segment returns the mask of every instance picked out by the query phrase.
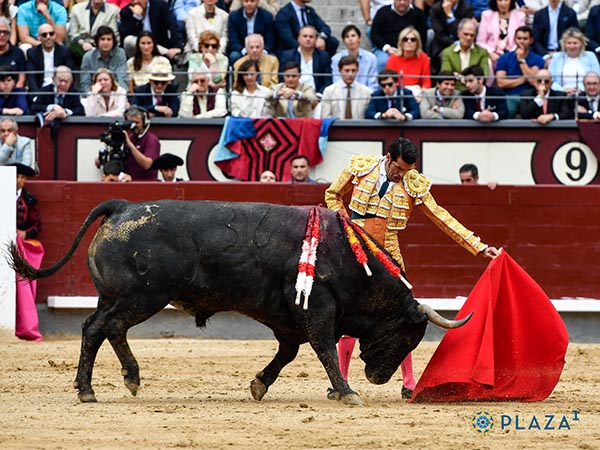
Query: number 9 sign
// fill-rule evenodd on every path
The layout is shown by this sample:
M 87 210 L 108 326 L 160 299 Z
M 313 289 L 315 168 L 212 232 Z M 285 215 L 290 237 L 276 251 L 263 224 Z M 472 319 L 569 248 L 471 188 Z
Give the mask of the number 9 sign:
M 585 144 L 580 142 L 572 142 L 559 147 L 554 154 L 552 160 L 552 169 L 554 177 L 563 185 L 587 185 L 594 179 L 598 171 L 598 161 L 596 157 L 589 147 Z

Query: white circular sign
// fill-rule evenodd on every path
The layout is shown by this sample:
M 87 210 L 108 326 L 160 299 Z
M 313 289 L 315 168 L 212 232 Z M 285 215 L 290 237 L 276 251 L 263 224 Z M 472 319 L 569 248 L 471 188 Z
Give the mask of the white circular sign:
M 553 156 L 552 163 L 552 168 L 553 174 L 558 181 L 564 185 L 587 185 L 596 177 L 598 170 L 598 160 L 588 145 L 580 142 L 571 142 L 564 145 L 557 149 Z

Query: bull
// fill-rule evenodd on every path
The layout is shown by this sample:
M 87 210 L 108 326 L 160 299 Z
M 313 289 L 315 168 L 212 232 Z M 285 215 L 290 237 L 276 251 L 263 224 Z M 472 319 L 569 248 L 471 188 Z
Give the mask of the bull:
M 301 343 L 309 343 L 325 369 L 338 399 L 347 404 L 363 404 L 362 400 L 343 378 L 338 365 L 336 343 L 343 334 L 358 337 L 367 380 L 375 384 L 387 383 L 401 363 L 423 338 L 428 320 L 446 328 L 461 326 L 468 318 L 458 321 L 447 320 L 430 308 L 415 301 L 410 290 L 369 252 L 367 260 L 373 276 L 367 276 L 352 251 L 339 216 L 325 208 L 319 208 L 321 241 L 318 248 L 310 305 L 307 309 L 296 305 L 295 281 L 298 274 L 298 262 L 310 209 L 269 204 L 171 200 L 137 203 L 114 199 L 100 204 L 89 213 L 66 255 L 53 266 L 36 271 L 22 258 L 14 244 L 10 245 L 9 263 L 20 276 L 31 279 L 47 277 L 58 271 L 72 256 L 89 227 L 99 218 L 103 220 L 88 250 L 88 267 L 99 296 L 97 308 L 83 323 L 80 357 L 74 386 L 81 402 L 96 402 L 92 381 L 93 366 L 100 346 L 107 338 L 121 363 L 125 386 L 135 397 L 140 385 L 139 367 L 127 341 L 128 329 L 146 320 L 170 304 L 195 316 L 197 327 L 203 327 L 211 316 L 220 311 L 235 311 L 253 318 L 271 329 L 279 345 L 273 360 L 256 375 L 250 386 L 253 399 L 260 401 L 286 365 L 295 359 Z

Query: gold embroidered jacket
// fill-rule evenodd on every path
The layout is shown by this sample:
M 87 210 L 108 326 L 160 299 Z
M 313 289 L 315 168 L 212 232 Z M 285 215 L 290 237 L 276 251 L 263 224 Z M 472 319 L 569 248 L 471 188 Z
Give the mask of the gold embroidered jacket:
M 349 209 L 362 218 L 352 219 L 364 229 L 367 220 L 364 216 L 382 218 L 386 220 L 386 228 L 382 244 L 404 269 L 404 265 L 399 246 L 398 232 L 406 227 L 412 210 L 416 205 L 440 229 L 469 252 L 476 255 L 487 247 L 474 233 L 466 228 L 437 203 L 429 191 L 431 184 L 427 177 L 415 170 L 411 170 L 406 173 L 402 182 L 394 183 L 391 188 L 383 197 L 379 197 L 376 185 L 380 175 L 380 158 L 370 155 L 354 155 L 350 163 L 330 186 L 325 193 L 325 200 L 329 209 L 348 215 L 342 199 L 348 192 L 352 191 Z

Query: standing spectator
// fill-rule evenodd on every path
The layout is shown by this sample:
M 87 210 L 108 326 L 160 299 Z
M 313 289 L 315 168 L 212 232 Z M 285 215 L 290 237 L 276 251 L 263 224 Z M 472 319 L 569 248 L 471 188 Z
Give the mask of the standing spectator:
M 578 100 L 577 111 L 577 119 L 589 119 L 600 120 L 600 77 L 598 73 L 594 72 L 590 72 L 585 75 L 584 82 L 584 95 L 580 96 Z
M 273 95 L 271 90 L 257 83 L 257 79 L 259 74 L 259 66 L 256 60 L 246 60 L 239 68 L 239 75 L 233 89 L 231 99 L 231 112 L 232 116 L 253 118 L 272 117 L 273 113 L 269 99 Z
M 21 50 L 25 52 L 33 46 L 39 45 L 40 41 L 34 38 L 37 34 L 39 28 L 43 23 L 47 23 L 53 26 L 56 34 L 56 41 L 61 44 L 64 43 L 66 35 L 67 11 L 61 4 L 50 0 L 30 0 L 20 5 L 17 17 L 17 26 Z
M 49 24 L 42 24 L 39 28 L 37 36 L 41 44 L 31 48 L 27 52 L 27 81 L 30 99 L 34 98 L 44 85 L 52 84 L 56 66 L 64 65 L 72 68 L 74 64 L 68 47 L 55 42 L 55 32 L 53 26 Z
M 120 43 L 120 38 L 118 28 L 120 13 L 119 7 L 104 0 L 88 0 L 74 5 L 71 9 L 69 17 L 69 24 L 68 33 L 71 49 L 75 57 L 80 60 L 83 56 L 83 54 L 93 49 L 95 45 L 95 36 L 100 26 L 107 26 L 111 28 L 115 31 L 115 41 Z
M 359 66 L 359 71 L 357 77 L 358 82 L 362 83 L 370 88 L 373 93 L 377 88 L 377 59 L 374 54 L 361 48 L 361 32 L 357 26 L 352 24 L 346 26 L 342 32 L 342 36 L 346 49 L 335 54 L 331 60 L 331 69 L 334 83 L 341 79 L 338 67 L 339 62 L 341 58 L 349 55 L 357 59 Z
M 542 57 L 533 52 L 531 48 L 533 41 L 531 28 L 523 26 L 516 30 L 514 39 L 517 46 L 516 50 L 511 52 L 506 53 L 500 57 L 497 64 L 496 81 L 497 85 L 504 90 L 507 97 L 507 104 L 509 112 L 509 118 L 514 118 L 519 110 L 520 100 L 520 93 L 527 89 L 531 88 L 535 83 L 535 77 L 538 71 L 544 67 L 544 61 Z
M 12 45 L 17 45 L 18 38 L 17 33 L 16 18 L 18 11 L 18 7 L 10 2 L 9 0 L 0 0 L 0 17 L 6 17 L 10 22 L 10 35 L 9 40 Z
M 466 163 L 461 166 L 459 170 L 459 174 L 460 180 L 461 185 L 478 185 L 479 183 L 478 167 L 474 164 L 470 163 Z M 494 181 L 491 181 L 486 184 L 490 190 L 494 190 L 497 187 L 498 183 Z
M 263 182 L 277 182 L 277 178 L 275 174 L 270 170 L 264 170 L 260 175 L 258 181 Z
M 262 35 L 264 42 L 264 48 L 268 53 L 272 53 L 275 48 L 274 21 L 272 14 L 267 11 L 258 7 L 259 0 L 243 0 L 243 7 L 230 13 L 228 21 L 229 51 L 229 59 L 232 64 L 246 54 L 245 43 L 245 39 L 248 35 L 257 34 Z
M 154 36 L 150 31 L 144 31 L 137 37 L 136 48 L 134 56 L 127 61 L 127 70 L 129 78 L 129 92 L 133 92 L 135 88 L 148 83 L 150 75 L 157 64 L 168 66 L 172 69 L 171 65 L 168 59 L 160 55 L 156 43 Z
M 374 52 L 377 58 L 379 71 L 383 70 L 386 66 L 389 56 L 397 52 L 398 35 L 405 27 L 412 26 L 419 32 L 421 39 L 425 42 L 427 38 L 427 18 L 423 11 L 418 8 L 413 7 L 410 0 L 394 0 L 392 5 L 381 7 L 378 11 L 373 20 L 371 31 L 371 39 L 374 45 Z
M 332 35 L 331 28 L 319 17 L 314 8 L 307 6 L 312 0 L 292 0 L 280 9 L 275 18 L 275 25 L 279 41 L 278 52 L 281 56 L 285 52 L 296 48 L 300 33 L 302 28 L 311 25 L 319 34 L 314 46 L 319 50 L 326 51 L 331 58 L 335 53 L 339 45 L 339 41 Z
M 18 76 L 12 67 L 8 66 L 0 66 L 0 114 L 5 115 L 10 115 L 19 116 L 29 114 L 27 96 L 24 89 L 16 87 L 16 83 Z
M 150 116 L 163 117 L 177 117 L 180 107 L 180 103 L 177 86 L 170 83 L 176 78 L 172 73 L 170 64 L 166 61 L 155 65 L 153 71 L 148 77 L 149 82 L 134 89 L 134 92 L 131 98 L 131 105 L 137 105 L 146 110 Z
M 465 18 L 473 18 L 473 9 L 469 2 L 465 0 L 442 0 L 433 4 L 430 11 L 430 15 L 431 27 L 434 32 L 431 51 L 431 66 L 432 74 L 436 74 L 439 72 L 442 60 L 442 51 L 458 40 L 458 24 Z
M 394 0 L 359 0 L 360 9 L 365 23 L 367 27 L 367 34 L 370 38 L 371 34 L 371 29 L 374 17 L 380 8 L 384 6 L 388 6 L 392 4 Z
M 280 0 L 259 0 L 258 6 L 263 9 L 271 13 L 274 18 L 278 12 L 280 8 L 280 3 L 279 5 Z M 239 9 L 243 6 L 243 0 L 232 0 L 229 7 L 229 13 L 230 13 Z
M 5 117 L 0 118 L 0 165 L 7 165 L 19 163 L 24 165 L 33 169 L 34 162 L 33 155 L 33 151 L 31 148 L 31 139 L 27 137 L 18 135 L 18 125 L 14 117 Z
M 73 88 L 73 77 L 71 69 L 66 66 L 57 66 L 52 84 L 44 86 L 34 100 L 32 107 L 32 114 L 41 114 L 39 125 L 44 126 L 58 124 L 63 120 L 71 116 L 80 116 L 84 115 L 84 108 L 81 103 L 79 93 Z
M 158 137 L 149 130 L 150 124 L 146 112 L 137 106 L 132 106 L 125 111 L 125 118 L 135 122 L 135 128 L 124 133 L 126 138 L 124 148 L 129 152 L 125 162 L 126 172 L 131 176 L 133 181 L 155 181 L 157 178 L 157 170 L 152 168 L 153 162 L 159 157 L 161 145 Z
M 179 117 L 188 118 L 217 118 L 227 116 L 226 97 L 223 89 L 209 85 L 210 74 L 206 68 L 195 68 L 191 74 L 191 82 L 182 95 L 181 106 Z
M 310 160 L 305 156 L 295 156 L 291 161 L 291 183 L 314 183 L 315 181 L 309 178 L 311 167 Z
M 274 103 L 274 117 L 301 118 L 308 118 L 312 117 L 313 109 L 317 106 L 318 102 L 313 89 L 311 85 L 300 82 L 300 71 L 298 63 L 294 61 L 289 61 L 283 65 L 283 83 L 272 86 L 273 94 L 272 100 Z
M 210 85 L 217 88 L 224 88 L 227 83 L 227 72 L 229 65 L 228 58 L 223 54 L 218 52 L 219 46 L 219 37 L 214 31 L 208 30 L 200 34 L 198 49 L 201 53 L 194 53 L 190 56 L 188 70 L 189 74 L 193 73 L 197 68 L 201 68 L 205 69 L 211 74 Z
M 516 9 L 517 5 L 517 0 L 490 0 L 489 5 L 491 9 L 483 11 L 481 15 L 481 21 L 478 29 L 477 44 L 487 50 L 489 59 L 493 70 L 495 70 L 499 58 L 505 53 L 516 49 L 516 44 L 514 40 L 515 32 L 518 28 L 525 25 L 526 19 L 526 15 L 521 11 Z
M 576 14 L 574 10 L 568 6 L 561 0 L 549 0 L 548 5 L 535 13 L 533 24 L 533 37 L 534 41 L 533 48 L 535 52 L 543 57 L 546 62 L 546 66 L 548 66 L 553 53 L 560 50 L 560 38 L 566 29 L 572 27 L 578 27 L 578 23 Z
M 16 46 L 12 45 L 9 40 L 10 32 L 10 22 L 7 18 L 0 16 L 0 66 L 11 66 L 16 72 L 18 74 L 17 87 L 24 88 L 26 79 L 26 62 L 24 53 Z
M 462 74 L 467 89 L 461 93 L 465 109 L 464 119 L 472 119 L 481 122 L 491 122 L 508 119 L 508 111 L 504 94 L 502 90 L 494 86 L 486 87 L 484 73 L 480 66 L 471 66 L 464 70 Z
M 127 91 L 121 86 L 119 86 L 113 73 L 108 68 L 101 68 L 96 71 L 93 77 L 91 89 L 88 93 L 85 105 L 85 115 L 89 117 L 105 116 L 106 117 L 122 117 L 127 107 Z
M 462 119 L 464 116 L 465 108 L 459 92 L 455 89 L 456 78 L 453 72 L 447 71 L 441 71 L 436 80 L 436 87 L 423 91 L 421 101 L 419 105 L 421 118 L 426 119 Z
M 234 83 L 237 82 L 238 71 L 241 65 L 248 60 L 253 60 L 258 62 L 260 72 L 258 82 L 263 86 L 269 88 L 273 85 L 278 83 L 279 60 L 274 56 L 264 53 L 264 42 L 263 37 L 259 34 L 252 34 L 245 37 L 245 43 L 246 55 L 239 59 L 234 64 Z
M 596 5 L 591 9 L 585 25 L 585 35 L 588 40 L 587 50 L 595 53 L 598 58 L 600 58 L 600 5 Z
M 379 73 L 379 81 L 380 89 L 373 94 L 367 109 L 366 114 L 366 119 L 387 120 L 394 120 L 402 122 L 420 118 L 420 114 L 419 107 L 412 93 L 409 89 L 399 87 L 397 83 L 398 76 L 394 70 L 390 69 L 385 69 Z
M 184 180 L 176 177 L 177 166 L 181 166 L 185 163 L 179 156 L 169 153 L 163 153 L 154 161 L 151 168 L 154 169 L 158 169 L 162 177 L 162 182 L 179 182 Z
M 115 159 L 109 160 L 102 164 L 101 173 L 101 182 L 128 182 L 132 181 L 131 176 L 125 173 L 124 172 L 125 167 L 123 162 Z
M 563 92 L 556 91 L 551 89 L 552 83 L 552 75 L 548 69 L 541 69 L 537 74 L 534 88 L 529 90 L 524 91 L 521 95 L 520 114 L 523 119 L 528 119 L 541 125 L 545 125 L 551 122 L 551 121 L 573 119 L 574 114 L 571 102 L 566 99 Z
M 400 76 L 400 85 L 411 90 L 417 101 L 420 101 L 420 94 L 422 90 L 431 88 L 430 67 L 430 61 L 428 56 L 423 52 L 421 38 L 418 31 L 414 27 L 410 26 L 403 29 L 398 36 L 398 43 L 397 52 L 391 55 L 386 64 L 386 69 L 392 69 Z
M 366 110 L 371 97 L 371 93 L 369 88 L 356 80 L 359 69 L 358 62 L 355 57 L 349 55 L 340 59 L 338 66 L 339 72 L 341 76 L 341 80 L 329 86 L 324 90 L 321 104 L 321 118 L 357 119 L 364 119 Z
M 186 21 L 187 43 L 186 48 L 186 52 L 193 52 L 202 51 L 197 49 L 197 44 L 201 38 L 204 31 L 212 31 L 217 37 L 219 44 L 217 51 L 223 54 L 227 54 L 228 38 L 228 13 L 216 6 L 216 0 L 204 0 L 201 5 L 191 10 Z
M 125 52 L 122 48 L 118 47 L 115 33 L 110 27 L 100 26 L 95 37 L 96 48 L 86 53 L 83 58 L 82 62 L 80 80 L 80 91 L 86 93 L 90 90 L 92 75 L 100 68 L 107 68 L 115 75 L 118 84 L 126 90 L 128 89 L 127 70 L 127 62 Z
M 474 65 L 480 66 L 483 70 L 486 77 L 489 75 L 489 68 L 487 51 L 474 43 L 477 32 L 477 25 L 473 19 L 462 19 L 458 26 L 458 32 L 459 42 L 448 47 L 442 52 L 442 62 L 441 71 L 450 71 L 454 73 L 456 77 L 459 77 L 461 72 L 468 67 Z M 459 91 L 465 90 L 465 86 L 461 81 L 457 81 L 455 88 Z

